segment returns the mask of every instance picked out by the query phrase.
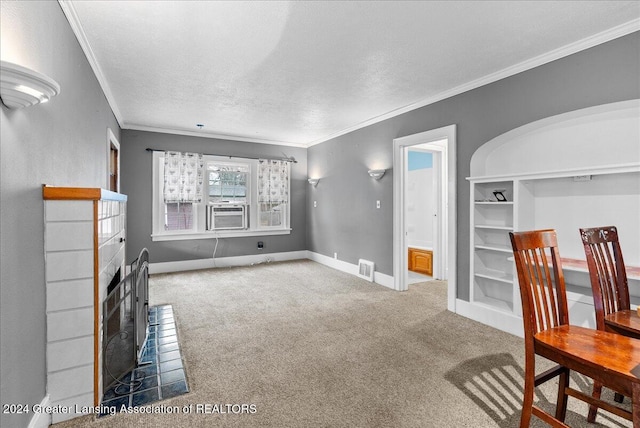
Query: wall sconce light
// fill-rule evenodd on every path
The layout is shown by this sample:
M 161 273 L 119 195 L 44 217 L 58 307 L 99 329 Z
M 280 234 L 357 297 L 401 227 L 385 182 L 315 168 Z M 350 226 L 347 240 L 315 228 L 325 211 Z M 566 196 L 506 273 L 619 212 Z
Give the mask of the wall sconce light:
M 313 187 L 316 187 L 320 179 L 318 178 L 309 178 L 308 181 Z
M 382 178 L 386 171 L 385 169 L 377 169 L 375 170 L 369 170 L 368 173 L 370 176 L 376 180 L 380 180 Z
M 0 61 L 0 94 L 2 101 L 8 108 L 15 109 L 26 107 L 45 102 L 60 92 L 60 85 L 55 81 L 49 77 L 24 67 L 4 61 Z

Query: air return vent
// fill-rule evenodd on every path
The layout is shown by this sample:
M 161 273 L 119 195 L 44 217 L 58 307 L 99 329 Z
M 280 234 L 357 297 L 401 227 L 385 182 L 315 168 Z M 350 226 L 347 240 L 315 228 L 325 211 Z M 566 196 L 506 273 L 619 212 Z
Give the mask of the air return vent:
M 358 266 L 358 276 L 371 282 L 373 282 L 374 268 L 374 262 L 365 260 L 363 259 L 359 259 Z

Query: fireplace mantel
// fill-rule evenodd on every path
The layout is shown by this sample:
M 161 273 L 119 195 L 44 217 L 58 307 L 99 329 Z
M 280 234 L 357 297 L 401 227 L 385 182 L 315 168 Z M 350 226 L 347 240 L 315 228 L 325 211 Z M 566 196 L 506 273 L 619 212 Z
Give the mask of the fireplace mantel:
M 101 340 L 102 302 L 107 292 L 108 284 L 118 270 L 124 271 L 125 256 L 126 208 L 127 196 L 100 188 L 58 187 L 44 185 L 43 190 L 44 208 L 46 301 L 47 321 L 47 390 L 52 404 L 73 410 L 96 406 L 100 403 L 102 396 L 102 345 Z M 72 412 L 52 414 L 52 423 L 60 422 L 80 415 Z

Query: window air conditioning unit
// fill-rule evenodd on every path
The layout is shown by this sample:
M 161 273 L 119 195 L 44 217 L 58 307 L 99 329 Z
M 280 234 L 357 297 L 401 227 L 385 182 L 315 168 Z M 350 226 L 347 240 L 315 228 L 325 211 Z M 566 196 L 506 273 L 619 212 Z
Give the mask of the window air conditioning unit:
M 243 229 L 247 229 L 247 212 L 246 205 L 232 204 L 222 204 L 218 205 L 211 205 L 207 206 L 207 217 L 206 215 L 207 230 L 220 230 Z

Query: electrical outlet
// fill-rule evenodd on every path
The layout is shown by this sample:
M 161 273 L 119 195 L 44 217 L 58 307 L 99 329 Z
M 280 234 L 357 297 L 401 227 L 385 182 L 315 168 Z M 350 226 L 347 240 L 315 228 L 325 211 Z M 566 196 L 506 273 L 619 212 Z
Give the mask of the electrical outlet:
M 313 201 L 313 206 L 314 208 L 317 207 L 317 201 Z
M 258 249 L 262 250 L 264 248 L 264 244 L 263 241 L 258 241 L 257 246 Z
M 334 259 L 337 259 L 338 257 L 338 256 L 337 252 L 334 252 Z
M 379 209 L 380 209 L 381 205 L 380 200 L 377 200 L 376 203 L 376 208 Z

